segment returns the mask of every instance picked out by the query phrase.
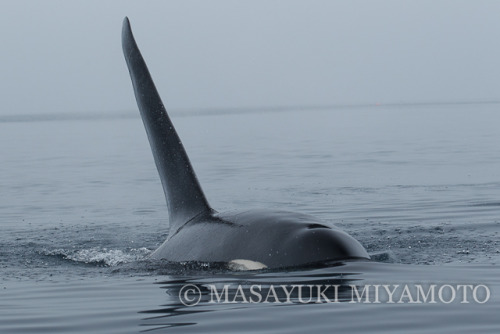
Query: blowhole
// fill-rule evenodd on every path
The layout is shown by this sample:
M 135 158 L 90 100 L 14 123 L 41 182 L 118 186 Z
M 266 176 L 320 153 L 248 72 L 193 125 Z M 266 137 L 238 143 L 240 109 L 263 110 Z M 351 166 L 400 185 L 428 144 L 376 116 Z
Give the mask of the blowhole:
M 330 227 L 320 224 L 309 224 L 308 227 L 308 229 L 317 229 L 319 228 L 330 229 Z

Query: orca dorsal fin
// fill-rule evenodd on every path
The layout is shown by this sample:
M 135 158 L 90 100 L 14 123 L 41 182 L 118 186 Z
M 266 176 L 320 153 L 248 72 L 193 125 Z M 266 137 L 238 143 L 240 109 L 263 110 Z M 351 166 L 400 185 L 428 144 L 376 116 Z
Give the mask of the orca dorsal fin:
M 147 67 L 133 36 L 128 18 L 126 17 L 123 22 L 122 37 L 122 45 L 132 82 L 136 99 L 147 134 L 162 184 L 166 199 L 168 208 L 171 232 L 175 231 L 192 218 L 202 213 L 212 211 L 200 186 L 185 150 L 161 100 Z

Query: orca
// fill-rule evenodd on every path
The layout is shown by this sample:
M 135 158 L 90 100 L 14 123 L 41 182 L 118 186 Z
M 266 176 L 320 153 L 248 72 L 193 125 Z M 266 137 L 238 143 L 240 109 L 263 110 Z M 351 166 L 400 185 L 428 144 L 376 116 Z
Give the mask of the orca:
M 253 269 L 297 267 L 355 259 L 371 259 L 361 244 L 351 236 L 336 227 L 326 225 L 316 218 L 309 215 L 279 210 L 254 210 L 227 212 L 218 212 L 211 208 L 202 190 L 185 150 L 161 100 L 148 69 L 134 38 L 127 16 L 123 21 L 122 38 L 122 46 L 140 113 L 143 121 L 166 198 L 170 231 L 166 241 L 150 255 L 151 259 L 163 260 L 171 262 L 227 263 L 230 269 Z

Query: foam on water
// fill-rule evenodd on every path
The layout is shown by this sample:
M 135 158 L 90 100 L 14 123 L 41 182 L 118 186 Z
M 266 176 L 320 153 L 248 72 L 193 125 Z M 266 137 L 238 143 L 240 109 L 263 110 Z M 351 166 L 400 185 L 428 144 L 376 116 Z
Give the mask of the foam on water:
M 41 252 L 42 255 L 60 257 L 63 259 L 86 264 L 103 265 L 105 266 L 114 267 L 118 265 L 146 259 L 149 254 L 151 254 L 151 251 L 143 247 L 138 249 L 131 249 L 126 252 L 118 249 L 110 249 L 98 247 L 94 247 L 89 249 L 75 250 L 58 249 L 52 250 L 45 250 Z

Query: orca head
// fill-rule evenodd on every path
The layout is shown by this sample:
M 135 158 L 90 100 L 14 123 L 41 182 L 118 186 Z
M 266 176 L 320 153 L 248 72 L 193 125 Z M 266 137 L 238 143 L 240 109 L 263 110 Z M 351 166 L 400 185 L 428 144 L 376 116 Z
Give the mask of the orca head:
M 336 228 L 331 228 L 321 224 L 313 223 L 298 232 L 297 245 L 307 256 L 319 261 L 342 260 L 359 258 L 360 259 L 368 259 L 370 258 L 367 252 L 364 248 L 358 241 L 348 234 L 341 230 Z
M 330 227 L 314 220 L 313 221 L 291 231 L 286 235 L 282 235 L 281 252 L 287 255 L 281 259 L 282 266 L 293 265 L 304 265 L 316 263 L 323 263 L 357 259 L 364 259 L 369 260 L 370 256 L 362 245 L 354 238 L 345 232 L 335 227 Z
M 277 210 L 249 210 L 228 218 L 236 222 L 236 225 L 241 225 L 252 229 L 253 238 L 246 236 L 245 240 L 237 239 L 238 246 L 252 240 L 250 248 L 255 256 L 249 259 L 263 263 L 269 268 L 290 267 L 358 259 L 370 259 L 369 255 L 363 246 L 355 239 L 345 232 L 334 226 L 329 226 L 313 216 L 299 213 Z

